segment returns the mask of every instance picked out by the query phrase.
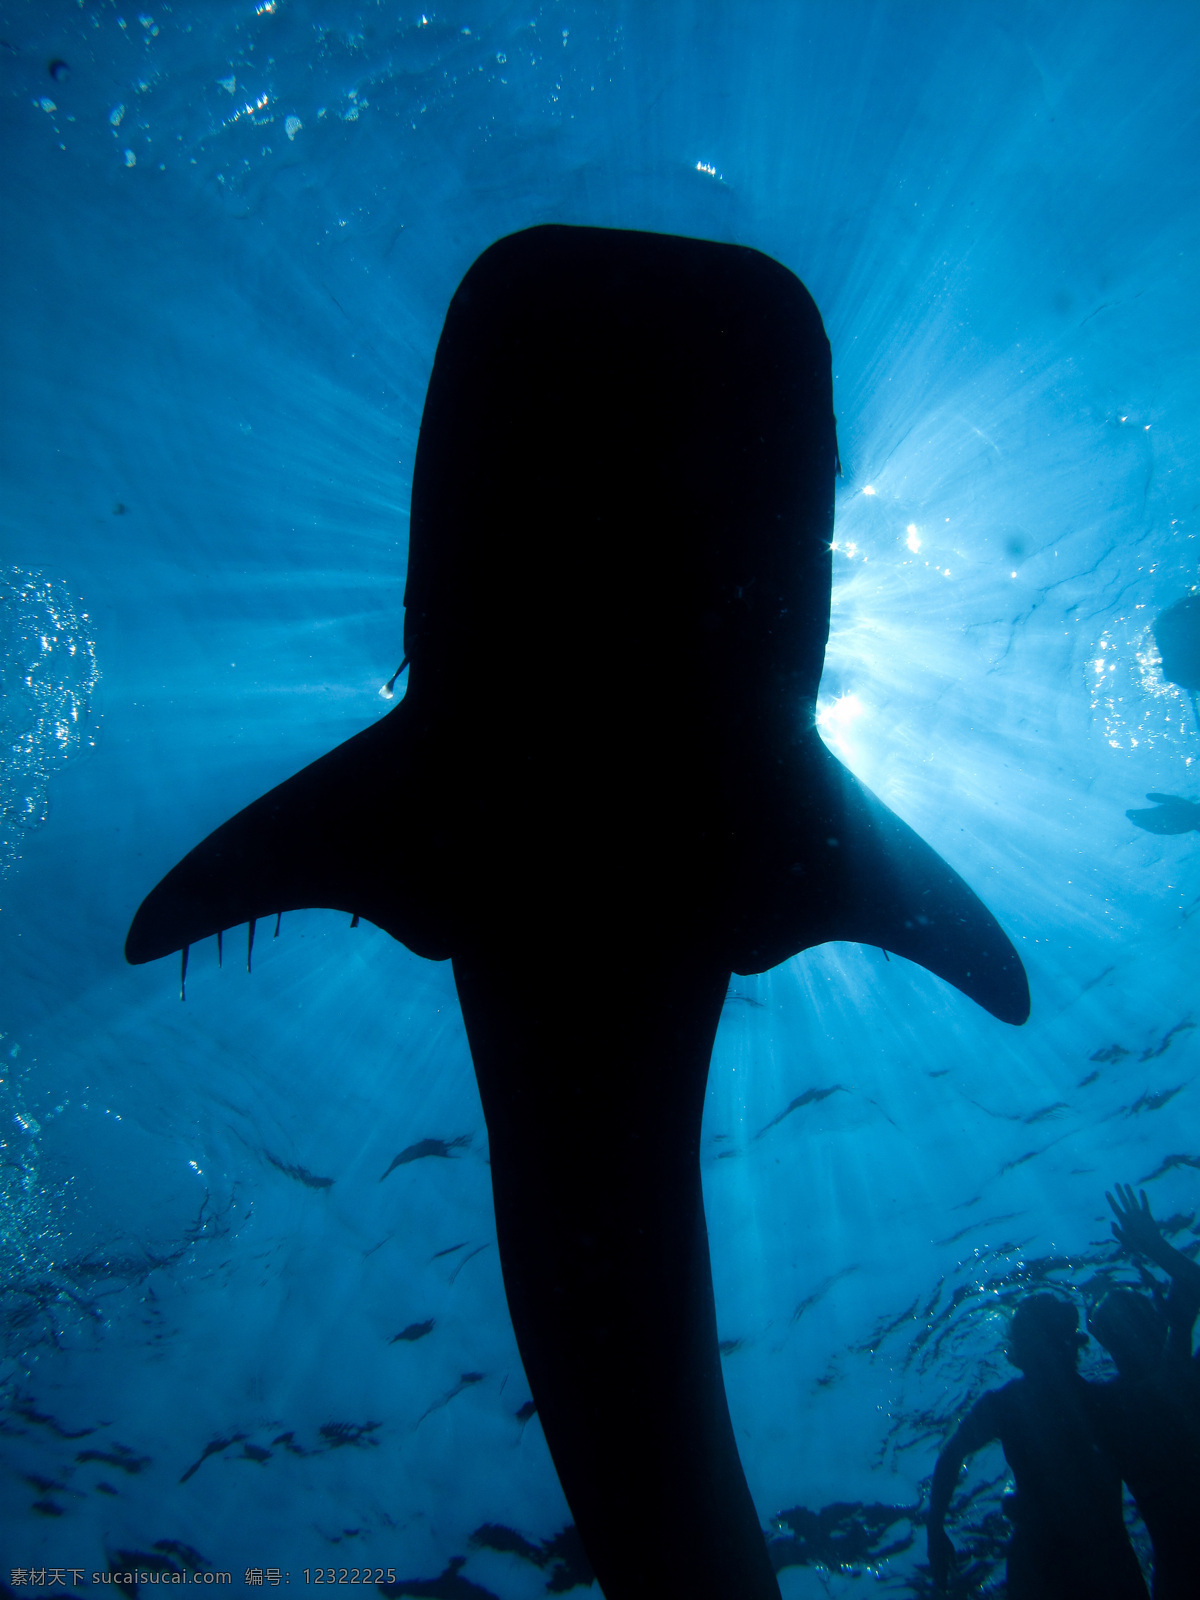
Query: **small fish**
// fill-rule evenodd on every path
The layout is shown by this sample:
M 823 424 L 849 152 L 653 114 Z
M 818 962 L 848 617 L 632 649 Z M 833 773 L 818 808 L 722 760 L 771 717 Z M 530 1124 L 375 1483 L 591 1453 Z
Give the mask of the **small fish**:
M 117 1468 L 129 1475 L 138 1475 L 152 1462 L 149 1456 L 139 1456 L 125 1447 L 117 1445 L 111 1451 L 107 1452 L 91 1449 L 80 1452 L 76 1455 L 76 1462 L 81 1464 L 93 1461 L 98 1461 Z
M 1005 1163 L 1000 1170 L 1000 1176 L 1021 1166 L 1034 1159 L 1043 1152 L 1031 1150 L 1021 1156 Z
M 1146 1092 L 1128 1108 L 1126 1115 L 1131 1116 L 1144 1111 L 1156 1111 L 1162 1108 L 1188 1085 L 1181 1084 L 1169 1089 L 1153 1094 Z
M 325 1441 L 328 1449 L 347 1447 L 376 1447 L 380 1441 L 370 1436 L 382 1425 L 376 1421 L 369 1421 L 363 1424 L 344 1423 L 340 1422 L 322 1425 L 318 1431 Z
M 457 1263 L 449 1279 L 449 1283 L 453 1284 L 467 1263 L 489 1247 L 490 1241 L 486 1241 L 470 1252 Z
M 1055 1115 L 1061 1111 L 1070 1109 L 1068 1103 L 1059 1101 L 1046 1106 L 1021 1118 L 1024 1125 L 1032 1125 Z
M 820 1102 L 838 1092 L 849 1092 L 843 1085 L 836 1084 L 826 1088 L 812 1087 L 791 1101 L 785 1109 L 761 1129 L 755 1138 L 760 1138 L 768 1131 L 776 1126 L 793 1112 L 807 1105 Z
M 246 1436 L 241 1434 L 235 1434 L 228 1438 L 219 1438 L 210 1442 L 204 1449 L 201 1455 L 184 1473 L 179 1480 L 180 1484 L 188 1481 L 210 1457 L 223 1451 L 236 1443 L 242 1442 Z
M 309 1455 L 313 1453 L 295 1442 L 294 1430 L 289 1430 L 272 1440 L 272 1447 L 282 1447 L 290 1453 L 301 1456 Z
M 466 1389 L 475 1385 L 484 1380 L 485 1374 L 477 1372 L 468 1372 L 463 1374 L 457 1384 L 430 1405 L 414 1425 L 416 1427 L 435 1411 L 447 1405 L 456 1397 Z
M 1148 1047 L 1140 1054 L 1139 1063 L 1143 1063 L 1152 1059 L 1156 1059 L 1164 1054 L 1175 1037 L 1182 1032 L 1194 1029 L 1196 1024 L 1190 1020 L 1185 1019 L 1169 1030 L 1156 1047 Z
M 451 1558 L 443 1572 L 436 1577 L 428 1579 L 412 1578 L 391 1582 L 381 1582 L 376 1585 L 378 1592 L 386 1596 L 411 1597 L 415 1600 L 499 1600 L 493 1592 L 461 1576 L 461 1569 L 465 1564 L 465 1557 L 457 1556 Z
M 1167 1172 L 1180 1168 L 1188 1168 L 1200 1170 L 1200 1157 L 1184 1154 L 1174 1154 L 1166 1157 L 1154 1171 L 1139 1180 L 1140 1185 L 1163 1177 Z
M 973 1222 L 946 1238 L 934 1241 L 936 1247 L 945 1247 L 956 1243 L 970 1234 L 977 1234 L 983 1229 L 996 1226 L 1007 1221 L 1016 1219 L 1024 1213 L 1008 1213 L 987 1219 L 981 1223 Z
M 451 1151 L 457 1148 L 464 1148 L 471 1143 L 472 1135 L 466 1134 L 447 1141 L 433 1138 L 427 1138 L 407 1147 L 396 1156 L 379 1180 L 381 1182 L 397 1168 L 421 1159 L 432 1157 L 448 1159 Z
M 315 1175 L 303 1166 L 284 1162 L 268 1151 L 264 1151 L 265 1158 L 269 1163 L 286 1176 L 307 1187 L 316 1190 L 326 1190 L 332 1187 L 335 1181 L 333 1178 Z
M 56 1480 L 48 1479 L 36 1474 L 29 1474 L 25 1476 L 24 1481 L 39 1492 L 44 1495 L 54 1491 L 66 1491 L 66 1486 Z
M 796 1307 L 790 1320 L 793 1324 L 801 1319 L 803 1315 L 821 1300 L 838 1282 L 858 1269 L 856 1265 L 851 1265 L 827 1277 L 803 1300 Z
M 435 1320 L 431 1318 L 424 1322 L 409 1324 L 389 1342 L 391 1343 L 402 1342 L 415 1342 L 427 1336 L 434 1330 Z
M 154 1542 L 153 1549 L 164 1554 L 174 1556 L 186 1570 L 193 1571 L 211 1570 L 210 1565 L 201 1554 L 192 1547 L 180 1541 L 168 1539 Z
M 17 1402 L 12 1407 L 14 1414 L 26 1421 L 45 1427 L 62 1440 L 80 1439 L 93 1433 L 97 1430 L 91 1426 L 77 1430 L 66 1429 L 50 1414 L 38 1412 L 29 1403 Z

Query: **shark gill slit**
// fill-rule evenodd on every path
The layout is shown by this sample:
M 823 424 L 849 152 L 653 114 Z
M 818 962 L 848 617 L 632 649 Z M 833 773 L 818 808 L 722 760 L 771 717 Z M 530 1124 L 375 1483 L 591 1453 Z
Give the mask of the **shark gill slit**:
M 251 918 L 248 924 L 248 936 L 246 966 L 248 975 L 252 969 L 252 955 L 256 925 L 256 919 Z

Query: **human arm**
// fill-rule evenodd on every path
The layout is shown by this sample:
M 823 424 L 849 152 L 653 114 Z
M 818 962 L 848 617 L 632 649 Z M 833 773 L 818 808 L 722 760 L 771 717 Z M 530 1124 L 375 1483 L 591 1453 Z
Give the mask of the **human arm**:
M 983 1397 L 972 1409 L 939 1455 L 932 1479 L 929 1510 L 926 1518 L 928 1559 L 936 1593 L 944 1593 L 955 1551 L 943 1525 L 960 1472 L 967 1457 L 999 1435 L 997 1411 L 997 1391 Z
M 1116 1185 L 1116 1198 L 1110 1193 L 1105 1195 L 1116 1219 L 1111 1226 L 1114 1236 L 1124 1249 L 1133 1254 L 1145 1255 L 1174 1279 L 1179 1278 L 1200 1286 L 1200 1268 L 1164 1239 L 1159 1223 L 1153 1218 L 1144 1189 L 1140 1194 L 1140 1205 L 1131 1185 Z
M 1130 1253 L 1144 1255 L 1170 1275 L 1171 1283 L 1166 1309 L 1170 1332 L 1170 1349 L 1173 1356 L 1191 1357 L 1192 1328 L 1200 1308 L 1200 1267 L 1164 1240 L 1159 1223 L 1153 1218 L 1145 1192 L 1140 1193 L 1140 1205 L 1131 1186 L 1117 1185 L 1116 1198 L 1111 1194 L 1105 1195 L 1116 1218 L 1112 1226 L 1115 1239 Z

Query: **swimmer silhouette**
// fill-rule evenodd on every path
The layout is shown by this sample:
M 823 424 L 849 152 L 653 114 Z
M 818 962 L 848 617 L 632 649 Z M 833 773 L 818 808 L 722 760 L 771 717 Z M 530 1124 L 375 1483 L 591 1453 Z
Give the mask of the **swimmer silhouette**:
M 829 344 L 812 298 L 785 267 L 747 248 L 644 233 L 547 226 L 502 239 L 477 259 L 452 299 L 433 366 L 415 464 L 404 636 L 410 685 L 397 708 L 223 825 L 168 874 L 138 910 L 125 947 L 131 962 L 152 960 L 233 925 L 298 907 L 328 906 L 371 920 L 426 958 L 451 958 L 488 1128 L 498 1241 L 509 1307 L 538 1415 L 590 1561 L 608 1599 L 768 1600 L 779 1593 L 736 1449 L 723 1388 L 700 1179 L 699 1138 L 709 1060 L 730 972 L 756 973 L 827 939 L 868 942 L 926 966 L 1007 1022 L 1022 1023 L 1030 1005 L 1023 967 L 995 920 L 950 868 L 827 752 L 815 731 L 814 704 L 828 631 L 836 444 Z
M 1023 1376 L 981 1397 L 938 1458 L 934 1472 L 927 1525 L 929 1560 L 937 1592 L 945 1592 L 954 1550 L 943 1526 L 956 1481 L 966 1456 L 999 1439 L 1016 1481 L 1015 1529 L 1007 1558 L 1007 1600 L 1146 1600 L 1145 1584 L 1123 1523 L 1121 1474 L 1099 1440 L 1094 1422 L 1094 1389 L 1076 1371 L 1080 1346 L 1085 1343 L 1074 1306 L 1047 1293 L 1022 1300 L 1011 1318 L 1008 1358 Z
M 1113 1357 L 1119 1377 L 1097 1390 L 1099 1429 L 1136 1501 L 1154 1546 L 1153 1600 L 1195 1600 L 1200 1591 L 1200 1416 L 1198 1370 L 1192 1354 L 1192 1332 L 1200 1304 L 1200 1267 L 1167 1243 L 1143 1193 L 1139 1202 L 1130 1187 L 1107 1197 L 1117 1219 L 1112 1228 L 1117 1240 L 1130 1253 L 1144 1255 L 1168 1273 L 1172 1284 L 1163 1310 L 1147 1295 L 1126 1289 L 1110 1291 L 1090 1318 L 1091 1330 Z
M 1160 654 L 1163 674 L 1167 680 L 1186 689 L 1199 729 L 1200 725 L 1200 708 L 1197 703 L 1197 692 L 1200 688 L 1200 594 L 1190 594 L 1164 610 L 1154 624 L 1154 638 Z
M 1200 831 L 1200 804 L 1182 797 L 1159 793 L 1147 793 L 1146 798 L 1153 803 L 1154 809 L 1127 809 L 1126 816 L 1138 826 L 1148 831 L 1160 834 L 1180 834 L 1189 831 Z

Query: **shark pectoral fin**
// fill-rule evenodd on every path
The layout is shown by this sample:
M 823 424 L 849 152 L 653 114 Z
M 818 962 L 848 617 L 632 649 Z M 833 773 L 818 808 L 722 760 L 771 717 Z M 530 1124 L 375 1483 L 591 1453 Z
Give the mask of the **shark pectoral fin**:
M 1021 1025 L 1031 1013 L 1027 976 L 1015 948 L 991 913 L 957 873 L 918 835 L 847 773 L 845 786 L 846 848 L 844 897 L 838 911 L 844 938 L 880 946 L 920 965 L 953 985 L 1001 1021 Z
M 440 960 L 448 955 L 430 921 L 419 909 L 425 899 L 412 884 L 411 829 L 405 826 L 407 776 L 412 764 L 407 754 L 405 703 L 251 804 L 212 833 L 168 873 L 140 905 L 127 936 L 125 951 L 127 961 L 137 965 L 163 957 L 224 929 L 300 908 L 320 907 L 340 910 L 372 921 L 421 954 Z
M 1031 1009 L 1027 977 L 1015 948 L 984 904 L 938 854 L 822 747 L 809 758 L 806 793 L 810 803 L 803 827 L 791 829 L 786 888 L 771 895 L 771 914 L 753 964 L 735 965 L 738 972 L 760 971 L 802 950 L 824 942 L 847 941 L 871 945 L 913 961 L 953 985 L 1000 1020 L 1018 1025 L 1026 1021 Z

